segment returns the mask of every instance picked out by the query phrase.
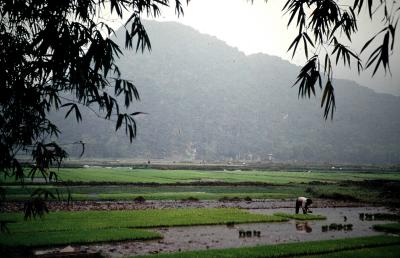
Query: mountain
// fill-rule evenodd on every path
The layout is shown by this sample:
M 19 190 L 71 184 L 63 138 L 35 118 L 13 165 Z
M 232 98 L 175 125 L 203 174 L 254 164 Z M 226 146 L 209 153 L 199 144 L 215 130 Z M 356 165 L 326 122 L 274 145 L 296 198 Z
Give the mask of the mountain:
M 202 34 L 189 27 L 173 22 L 146 21 L 145 26 L 151 39 L 152 51 L 144 54 L 125 51 L 118 63 L 124 78 L 132 80 L 140 92 L 141 101 L 134 103 L 132 110 L 149 113 L 137 117 L 138 135 L 132 145 L 123 133 L 115 133 L 115 123 L 102 121 L 88 111 L 84 111 L 84 123 L 77 124 L 69 118 L 65 120 L 62 112 L 51 115 L 63 132 L 60 142 L 71 142 L 79 140 L 86 142 L 86 157 L 131 158 L 182 160 L 265 160 L 270 153 L 278 161 L 340 162 L 353 163 L 400 163 L 400 121 L 398 112 L 400 108 L 400 97 L 387 94 L 380 94 L 346 79 L 334 81 L 337 104 L 337 109 L 333 121 L 323 119 L 318 96 L 309 100 L 297 99 L 297 88 L 291 88 L 300 68 L 277 57 L 261 54 L 247 56 L 214 37 Z M 118 31 L 116 41 L 124 45 L 124 31 Z M 79 152 L 70 148 L 71 153 Z

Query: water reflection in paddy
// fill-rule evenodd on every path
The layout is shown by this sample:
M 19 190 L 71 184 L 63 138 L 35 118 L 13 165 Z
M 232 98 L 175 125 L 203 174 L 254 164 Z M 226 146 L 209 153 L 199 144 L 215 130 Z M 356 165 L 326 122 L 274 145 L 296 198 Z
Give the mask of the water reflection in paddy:
M 302 222 L 293 220 L 281 223 L 259 223 L 228 225 L 200 226 L 180 227 L 160 228 L 154 229 L 162 234 L 164 238 L 160 240 L 142 241 L 135 241 L 118 243 L 81 246 L 81 250 L 101 251 L 105 255 L 109 257 L 116 257 L 126 255 L 140 255 L 152 253 L 169 252 L 173 252 L 214 248 L 227 248 L 302 241 L 325 240 L 339 238 L 369 236 L 383 234 L 372 229 L 372 225 L 376 224 L 387 223 L 387 221 L 361 221 L 359 218 L 359 213 L 390 213 L 390 211 L 384 208 L 370 207 L 362 207 L 358 208 L 317 208 L 313 209 L 314 214 L 320 214 L 326 216 L 327 220 Z M 352 224 L 352 230 L 335 230 L 322 232 L 322 226 L 332 224 L 330 223 L 345 224 Z M 295 209 L 256 209 L 248 211 L 255 213 L 270 214 L 278 212 L 293 213 Z M 241 231 L 247 234 L 240 236 Z

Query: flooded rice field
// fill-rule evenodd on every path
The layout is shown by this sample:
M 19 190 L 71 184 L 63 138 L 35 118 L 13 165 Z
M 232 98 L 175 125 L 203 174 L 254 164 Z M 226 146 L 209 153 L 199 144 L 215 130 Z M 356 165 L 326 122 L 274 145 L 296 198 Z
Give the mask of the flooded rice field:
M 163 234 L 163 239 L 159 240 L 143 241 L 133 241 L 103 244 L 86 245 L 76 246 L 76 250 L 92 252 L 99 252 L 108 257 L 116 257 L 128 255 L 137 255 L 152 254 L 166 252 L 174 252 L 215 248 L 228 248 L 292 242 L 319 240 L 326 240 L 338 238 L 370 236 L 384 233 L 374 231 L 371 227 L 375 224 L 387 223 L 389 221 L 369 220 L 361 220 L 359 213 L 392 213 L 388 209 L 377 207 L 338 207 L 336 208 L 317 208 L 313 209 L 314 214 L 320 214 L 326 216 L 327 220 L 313 221 L 299 221 L 291 220 L 287 222 L 279 223 L 262 223 L 206 226 L 172 227 L 166 228 L 158 228 L 152 229 Z M 248 209 L 252 213 L 272 214 L 278 212 L 293 213 L 295 209 L 283 208 L 277 208 L 273 209 Z M 346 225 L 344 228 L 329 227 L 332 223 Z
M 250 210 L 255 209 L 267 209 L 288 208 L 293 207 L 293 200 L 258 199 L 250 201 L 243 201 L 227 202 L 215 200 L 187 201 L 179 200 L 175 201 L 163 200 L 146 200 L 145 202 L 125 201 L 74 201 L 70 203 L 64 202 L 49 202 L 48 207 L 50 211 L 76 211 L 99 210 L 132 210 L 155 209 L 180 208 L 238 208 Z M 334 207 L 358 207 L 365 206 L 365 204 L 359 202 L 339 201 L 331 200 L 315 199 L 313 202 L 313 207 L 321 208 Z M 24 210 L 24 202 L 5 202 L 2 209 L 6 212 L 20 212 Z

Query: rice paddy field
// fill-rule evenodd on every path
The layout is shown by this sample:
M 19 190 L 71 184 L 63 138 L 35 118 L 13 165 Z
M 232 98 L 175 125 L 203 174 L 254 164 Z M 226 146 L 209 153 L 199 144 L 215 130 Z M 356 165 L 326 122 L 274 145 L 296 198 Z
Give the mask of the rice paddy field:
M 23 186 L 18 182 L 1 179 L 0 184 L 6 192 L 6 199 L 0 215 L 0 221 L 6 222 L 0 237 L 0 250 L 8 256 L 22 257 L 28 253 L 36 256 L 57 254 L 67 245 L 72 245 L 73 255 L 92 254 L 108 257 L 134 257 L 143 255 L 161 257 L 290 257 L 396 257 L 400 250 L 399 223 L 399 212 L 400 172 L 323 170 L 316 171 L 210 170 L 174 170 L 119 167 L 86 167 L 82 168 L 62 168 L 57 171 L 58 181 L 46 182 L 39 177 L 25 179 Z M 29 198 L 39 187 L 53 193 L 56 198 L 48 202 L 49 213 L 41 217 L 25 220 L 23 216 L 23 201 Z M 294 214 L 294 200 L 299 196 L 307 196 L 314 200 L 314 214 Z M 333 225 L 342 225 L 338 230 L 323 230 Z M 361 219 L 365 212 L 367 220 Z
M 201 251 L 176 254 L 157 255 L 154 257 L 173 258 L 177 257 L 182 258 L 207 257 L 243 257 L 247 258 L 260 257 L 330 257 L 398 257 L 400 249 L 400 237 L 380 236 L 379 237 L 359 238 L 340 240 L 319 241 L 309 242 L 306 244 L 301 244 L 297 243 L 293 244 L 285 244 L 270 246 L 260 246 L 248 248 L 240 248 L 220 250 Z M 153 257 L 151 256 L 141 256 L 144 257 Z
M 131 200 L 140 196 L 148 200 L 183 200 L 189 198 L 193 198 L 201 200 L 218 200 L 225 197 L 229 198 L 274 199 L 283 199 L 306 195 L 312 197 L 348 199 L 377 202 L 382 201 L 382 193 L 393 192 L 391 188 L 395 188 L 392 182 L 400 182 L 400 174 L 396 172 L 382 172 L 322 171 L 318 172 L 252 171 L 163 170 L 155 169 L 108 168 L 95 167 L 97 168 L 64 168 L 57 171 L 60 182 L 56 184 L 46 184 L 38 183 L 38 179 L 32 180 L 28 178 L 24 181 L 27 185 L 23 188 L 11 181 L 4 182 L 9 200 L 23 200 L 37 188 L 36 184 L 64 195 L 70 193 L 74 200 Z
M 117 211 L 97 211 L 75 212 L 54 212 L 40 219 L 31 221 L 24 220 L 21 213 L 15 213 L 2 214 L 0 218 L 3 220 L 14 221 L 9 225 L 10 235 L 0 237 L 0 244 L 6 245 L 19 246 L 23 245 L 30 246 L 42 246 L 56 244 L 63 244 L 80 243 L 84 239 L 88 242 L 96 242 L 108 240 L 114 241 L 116 240 L 139 239 L 143 240 L 150 239 L 161 238 L 160 234 L 151 231 L 137 230 L 141 228 L 167 227 L 176 226 L 203 225 L 234 223 L 267 222 L 282 222 L 288 220 L 284 214 L 274 215 L 269 215 L 253 214 L 237 209 L 166 209 L 162 210 Z M 307 215 L 310 219 L 314 219 L 314 215 Z
M 161 184 L 172 183 L 183 183 L 200 181 L 211 182 L 219 181 L 232 183 L 243 182 L 252 182 L 276 184 L 299 183 L 308 183 L 314 181 L 319 181 L 329 183 L 333 183 L 342 181 L 385 180 L 400 180 L 400 173 L 384 172 L 379 171 L 375 172 L 329 171 L 314 172 L 310 171 L 299 172 L 277 171 L 247 171 L 237 170 L 233 171 L 197 170 L 171 170 L 149 169 L 111 168 L 98 168 L 74 168 L 70 169 L 64 168 L 59 170 L 58 174 L 61 181 L 78 182 L 107 182 L 130 183 L 157 183 Z

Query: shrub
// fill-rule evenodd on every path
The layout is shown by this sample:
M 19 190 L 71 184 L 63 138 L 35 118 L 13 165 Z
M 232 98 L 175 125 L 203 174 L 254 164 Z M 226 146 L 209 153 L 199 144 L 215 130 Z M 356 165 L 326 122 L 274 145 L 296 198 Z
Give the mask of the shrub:
M 144 197 L 142 196 L 138 196 L 134 198 L 134 201 L 137 202 L 142 203 L 146 201 Z
M 199 199 L 195 197 L 189 196 L 191 197 L 189 197 L 185 199 L 181 199 L 184 201 L 197 201 L 195 202 L 199 201 Z
M 244 199 L 245 201 L 250 202 L 252 201 L 252 198 L 248 196 L 247 195 Z

